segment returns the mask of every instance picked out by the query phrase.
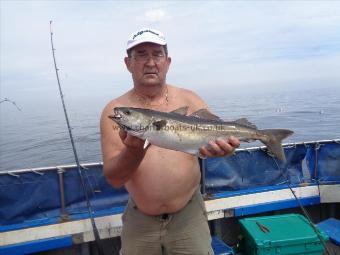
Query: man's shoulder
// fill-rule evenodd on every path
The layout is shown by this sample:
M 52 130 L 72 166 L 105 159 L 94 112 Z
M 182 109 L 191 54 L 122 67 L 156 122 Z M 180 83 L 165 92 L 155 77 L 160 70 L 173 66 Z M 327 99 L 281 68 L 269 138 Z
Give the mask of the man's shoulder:
M 173 91 L 173 92 L 179 96 L 191 99 L 194 97 L 195 98 L 201 98 L 193 91 L 192 90 L 177 86 L 173 85 L 168 85 L 169 89 Z
M 171 84 L 167 84 L 167 85 L 170 91 L 171 90 L 179 92 L 188 93 L 192 92 L 191 90 L 175 85 Z
M 186 105 L 190 107 L 191 111 L 195 111 L 202 108 L 207 108 L 207 104 L 204 101 L 198 94 L 193 91 L 189 89 L 179 87 L 172 85 L 168 85 L 169 87 L 169 91 L 171 91 L 172 89 L 174 96 L 175 94 L 177 99 Z

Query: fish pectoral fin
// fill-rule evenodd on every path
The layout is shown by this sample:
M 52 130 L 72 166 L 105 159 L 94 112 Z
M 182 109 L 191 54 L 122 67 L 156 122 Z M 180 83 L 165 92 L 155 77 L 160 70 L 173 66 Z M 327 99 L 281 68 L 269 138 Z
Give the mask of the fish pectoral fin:
M 206 109 L 200 109 L 196 111 L 191 114 L 190 116 L 204 119 L 211 120 L 221 120 L 220 118 L 212 113 Z
M 165 125 L 166 127 L 167 121 L 165 120 L 157 120 L 159 121 L 154 121 L 152 124 L 156 129 L 158 131 L 164 127 Z
M 151 144 L 146 138 L 143 148 L 144 150 L 148 148 Z
M 257 129 L 257 126 L 249 121 L 247 121 L 249 120 L 245 118 L 241 118 L 239 119 L 238 119 L 234 121 L 233 122 L 237 124 L 238 124 L 252 128 Z
M 174 110 L 169 113 L 174 113 L 182 115 L 187 115 L 187 114 L 189 107 L 187 106 L 183 106 L 185 107 L 181 107 Z

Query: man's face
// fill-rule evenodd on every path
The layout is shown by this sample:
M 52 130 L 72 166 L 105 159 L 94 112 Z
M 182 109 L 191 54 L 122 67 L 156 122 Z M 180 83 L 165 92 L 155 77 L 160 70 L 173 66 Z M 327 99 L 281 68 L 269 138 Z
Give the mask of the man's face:
M 131 53 L 131 57 L 126 57 L 125 62 L 128 69 L 131 73 L 135 85 L 140 85 L 149 86 L 160 85 L 165 84 L 166 76 L 171 60 L 170 58 L 166 56 L 163 46 L 152 43 L 144 43 L 134 47 Z

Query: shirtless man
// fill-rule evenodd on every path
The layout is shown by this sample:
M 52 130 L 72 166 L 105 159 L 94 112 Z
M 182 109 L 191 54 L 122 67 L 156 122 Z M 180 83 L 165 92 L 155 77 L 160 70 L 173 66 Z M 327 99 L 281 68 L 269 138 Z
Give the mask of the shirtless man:
M 123 216 L 122 246 L 121 253 L 125 255 L 133 255 L 137 254 L 148 255 L 175 254 L 185 254 L 202 255 L 213 254 L 211 247 L 211 240 L 204 203 L 199 190 L 199 185 L 201 176 L 198 161 L 195 156 L 181 152 L 165 149 L 152 145 L 145 150 L 143 149 L 144 141 L 128 134 L 122 130 L 107 116 L 113 113 L 113 107 L 125 106 L 154 109 L 160 111 L 168 112 L 184 106 L 189 106 L 189 114 L 199 109 L 207 108 L 205 102 L 198 96 L 194 92 L 167 84 L 166 77 L 172 59 L 168 55 L 166 42 L 162 33 L 152 29 L 143 29 L 130 36 L 127 46 L 127 56 L 124 60 L 127 68 L 131 74 L 134 85 L 132 89 L 123 95 L 109 102 L 103 111 L 101 119 L 101 138 L 104 168 L 104 173 L 108 181 L 113 187 L 118 188 L 124 185 L 129 193 L 129 201 Z M 221 139 L 209 142 L 209 146 L 200 148 L 201 154 L 209 157 L 216 156 L 223 156 L 233 153 L 234 149 L 239 146 L 239 141 L 235 138 L 230 138 L 226 141 Z

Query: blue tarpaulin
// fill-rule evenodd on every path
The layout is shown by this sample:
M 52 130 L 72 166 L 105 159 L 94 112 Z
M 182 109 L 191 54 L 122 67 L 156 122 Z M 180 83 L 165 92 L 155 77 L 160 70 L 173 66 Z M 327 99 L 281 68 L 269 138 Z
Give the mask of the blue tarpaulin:
M 247 190 L 251 192 L 252 188 L 280 185 L 288 181 L 292 184 L 309 183 L 332 183 L 340 181 L 340 144 L 336 141 L 326 141 L 314 143 L 285 146 L 286 163 L 278 162 L 261 149 L 251 150 L 239 150 L 234 157 L 212 158 L 203 161 L 204 177 L 206 191 L 213 193 L 223 191 Z M 13 224 L 21 224 L 25 222 L 32 224 L 37 221 L 56 222 L 61 221 L 61 207 L 58 168 L 38 172 L 19 172 L 14 175 L 1 173 L 0 178 L 0 232 L 3 226 Z M 94 212 L 125 206 L 128 196 L 125 189 L 114 189 L 106 181 L 99 163 L 82 170 L 85 180 L 86 188 L 89 195 Z M 66 167 L 63 174 L 65 194 L 66 211 L 71 219 L 77 215 L 84 214 L 88 212 L 77 168 L 73 167 Z
M 17 174 L 17 176 L 7 175 L 0 176 L 0 225 L 15 224 L 22 222 L 29 222 L 34 223 L 35 220 L 58 221 L 61 214 L 61 206 L 58 169 L 55 170 L 41 171 L 42 175 L 32 172 Z M 85 185 L 94 211 L 102 210 L 125 205 L 128 195 L 125 189 L 113 189 L 106 181 L 102 172 L 102 166 L 98 164 L 83 171 L 85 181 Z M 71 216 L 88 212 L 84 194 L 81 184 L 79 175 L 76 167 L 68 168 L 64 173 L 64 186 L 66 210 Z
M 206 192 L 211 193 L 225 191 L 229 191 L 249 189 L 260 187 L 280 185 L 288 182 L 293 185 L 297 185 L 301 183 L 331 183 L 340 181 L 340 144 L 337 142 L 324 142 L 320 143 L 296 144 L 284 147 L 287 162 L 281 162 L 267 154 L 266 151 L 260 149 L 254 150 L 241 150 L 234 157 L 212 158 L 203 161 L 203 165 L 205 172 L 205 184 Z
M 308 154 L 306 158 L 308 169 L 310 169 L 312 178 L 317 181 L 322 183 L 333 182 L 340 182 L 340 142 L 334 142 L 332 143 L 316 143 L 311 146 Z

